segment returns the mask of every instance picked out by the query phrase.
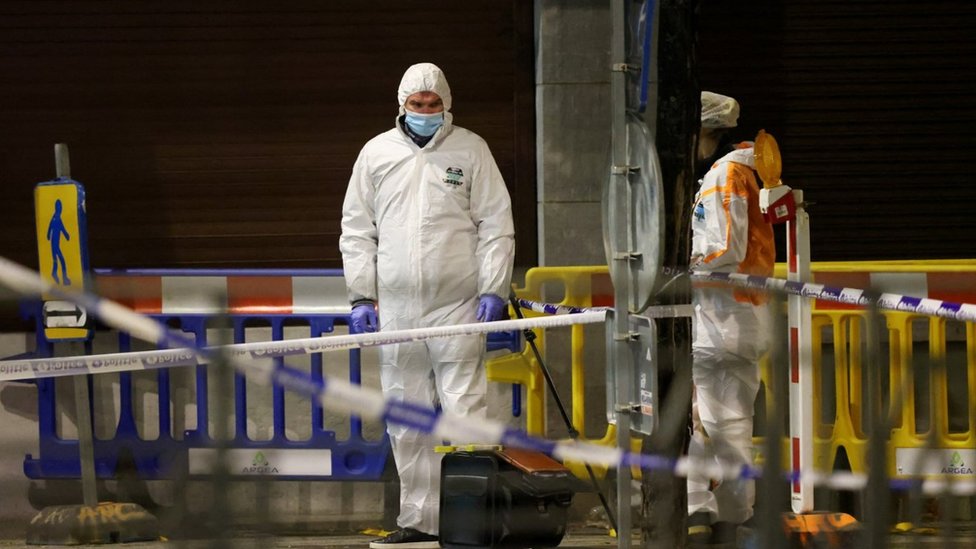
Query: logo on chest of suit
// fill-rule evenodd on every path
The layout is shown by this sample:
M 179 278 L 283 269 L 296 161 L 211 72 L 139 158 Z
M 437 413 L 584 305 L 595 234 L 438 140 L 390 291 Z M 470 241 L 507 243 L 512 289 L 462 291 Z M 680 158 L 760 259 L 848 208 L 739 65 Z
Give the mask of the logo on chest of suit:
M 461 168 L 452 166 L 447 168 L 445 174 L 443 181 L 445 183 L 456 186 L 460 186 L 464 184 L 464 174 Z
M 699 202 L 695 207 L 694 212 L 694 216 L 697 221 L 703 221 L 705 217 L 705 210 L 703 204 Z

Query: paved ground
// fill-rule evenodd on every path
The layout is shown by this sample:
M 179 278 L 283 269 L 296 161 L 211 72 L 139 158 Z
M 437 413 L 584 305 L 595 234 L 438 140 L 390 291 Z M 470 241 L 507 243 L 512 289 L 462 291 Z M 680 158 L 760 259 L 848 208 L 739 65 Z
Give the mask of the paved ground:
M 227 540 L 167 540 L 119 544 L 120 549 L 262 549 L 353 548 L 360 549 L 368 546 L 368 542 L 376 536 L 364 534 L 347 535 L 299 536 L 268 536 L 246 535 Z M 902 534 L 893 535 L 888 539 L 890 549 L 924 548 L 970 549 L 976 546 L 976 523 L 955 523 L 951 538 L 945 532 L 920 535 Z M 608 548 L 617 546 L 617 540 L 596 529 L 571 530 L 563 539 L 560 548 Z M 22 540 L 0 540 L 0 549 L 33 549 L 50 546 L 27 545 Z M 737 549 L 734 544 L 726 546 L 700 546 L 712 549 Z M 740 542 L 737 547 L 749 549 L 758 547 L 752 543 Z M 641 545 L 637 532 L 631 546 L 638 549 Z M 74 546 L 75 547 L 99 547 L 105 549 L 106 545 Z M 846 547 L 864 547 L 856 542 Z M 696 545 L 690 549 L 699 549 Z
M 219 548 L 236 549 L 275 549 L 294 548 L 298 549 L 323 548 L 352 548 L 361 549 L 366 547 L 376 535 L 353 535 L 305 536 L 275 536 L 271 537 L 251 536 L 222 541 L 210 540 L 196 540 L 190 541 L 182 540 L 126 543 L 118 545 L 120 549 L 215 549 Z M 593 532 L 575 532 L 566 535 L 559 547 L 574 548 L 609 548 L 617 546 L 617 540 L 607 535 Z M 0 549 L 32 549 L 51 546 L 26 545 L 23 540 L 0 540 Z M 75 547 L 97 547 L 105 549 L 106 545 L 74 546 Z M 635 537 L 633 547 L 639 547 L 639 539 Z

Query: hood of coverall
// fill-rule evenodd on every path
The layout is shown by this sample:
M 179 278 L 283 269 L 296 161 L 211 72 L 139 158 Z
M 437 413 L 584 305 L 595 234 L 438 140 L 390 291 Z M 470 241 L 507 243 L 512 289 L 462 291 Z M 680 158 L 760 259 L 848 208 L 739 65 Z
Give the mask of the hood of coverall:
M 740 109 L 737 101 L 731 97 L 707 91 L 701 91 L 701 127 L 705 129 L 717 129 L 732 128 L 736 127 Z
M 443 125 L 445 129 L 450 128 L 452 121 L 452 115 L 450 111 L 452 104 L 452 98 L 450 88 L 442 69 L 431 63 L 419 63 L 411 66 L 405 71 L 398 88 L 397 97 L 399 108 L 398 118 L 407 112 L 404 106 L 408 97 L 415 93 L 427 91 L 435 93 L 441 98 L 444 108 L 444 121 Z

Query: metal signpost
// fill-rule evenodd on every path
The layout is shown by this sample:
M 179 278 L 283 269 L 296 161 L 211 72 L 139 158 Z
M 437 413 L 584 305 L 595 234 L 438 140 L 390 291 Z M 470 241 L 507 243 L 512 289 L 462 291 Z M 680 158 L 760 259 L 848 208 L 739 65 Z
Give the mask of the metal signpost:
M 66 292 L 84 292 L 89 268 L 88 263 L 84 189 L 81 184 L 70 179 L 70 163 L 66 144 L 56 144 L 55 149 L 57 176 L 56 180 L 38 183 L 34 192 L 39 266 L 39 273 L 44 280 Z M 54 356 L 77 356 L 85 354 L 85 344 L 92 336 L 86 311 L 72 302 L 60 299 L 57 295 L 47 293 L 42 296 L 44 340 L 52 344 L 57 343 Z M 86 507 L 97 505 L 93 451 L 93 440 L 87 376 L 77 376 L 73 380 L 79 442 L 83 496 Z
M 57 179 L 36 184 L 34 195 L 40 277 L 54 289 L 42 295 L 42 340 L 50 345 L 54 357 L 80 356 L 89 354 L 92 335 L 91 323 L 87 311 L 66 298 L 85 291 L 90 273 L 87 245 L 85 196 L 83 185 L 70 178 L 70 163 L 66 144 L 56 144 L 55 149 Z M 77 506 L 50 506 L 42 510 L 28 528 L 27 539 L 28 544 L 73 544 L 121 542 L 158 538 L 158 521 L 138 505 L 130 503 L 99 503 L 97 493 L 93 433 L 88 375 L 74 375 L 73 380 L 83 505 Z
M 633 430 L 650 436 L 657 424 L 659 393 L 657 385 L 657 333 L 654 319 L 639 315 L 649 308 L 654 299 L 663 256 L 664 212 L 661 169 L 653 134 L 656 108 L 649 108 L 648 95 L 656 99 L 656 94 L 648 92 L 653 65 L 654 3 L 644 1 L 639 12 L 633 11 L 637 4 L 614 0 L 611 4 L 611 142 L 612 154 L 608 180 L 602 196 L 603 235 L 608 265 L 614 288 L 614 309 L 607 312 L 607 393 L 608 419 L 616 425 L 616 444 L 621 449 L 630 449 Z M 620 466 L 617 470 L 617 541 L 620 549 L 631 547 L 631 469 Z

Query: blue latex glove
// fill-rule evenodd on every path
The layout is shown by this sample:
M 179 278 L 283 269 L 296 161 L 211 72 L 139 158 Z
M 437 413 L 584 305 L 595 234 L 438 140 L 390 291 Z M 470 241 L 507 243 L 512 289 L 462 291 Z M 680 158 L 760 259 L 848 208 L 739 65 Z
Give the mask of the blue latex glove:
M 355 305 L 352 310 L 349 330 L 350 334 L 356 334 L 368 332 L 375 332 L 378 324 L 376 309 L 373 303 L 366 302 Z
M 479 321 L 484 322 L 489 322 L 503 319 L 506 311 L 506 304 L 504 300 L 498 296 L 493 294 L 483 294 L 480 298 L 476 316 Z

